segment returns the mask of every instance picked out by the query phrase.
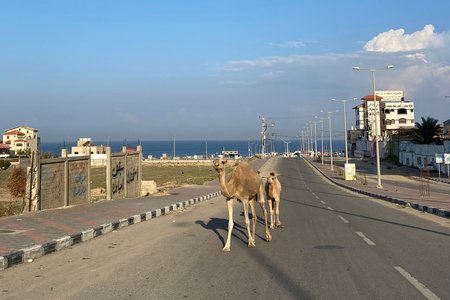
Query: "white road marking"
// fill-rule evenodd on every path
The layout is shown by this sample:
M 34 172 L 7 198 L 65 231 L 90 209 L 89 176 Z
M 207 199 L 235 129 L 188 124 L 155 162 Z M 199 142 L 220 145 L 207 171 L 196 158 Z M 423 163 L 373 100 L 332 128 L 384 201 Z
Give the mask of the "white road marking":
M 377 245 L 374 242 L 369 239 L 361 232 L 356 232 L 356 234 L 362 238 L 368 245 L 372 246 Z
M 315 195 L 316 199 L 321 199 L 316 195 Z
M 350 222 L 343 217 L 339 215 L 338 217 L 345 223 L 349 223 Z
M 399 267 L 393 267 L 418 290 L 424 295 L 424 297 L 430 300 L 436 300 L 441 299 L 437 296 L 430 290 L 424 285 L 417 280 L 417 279 L 413 277 L 406 271 L 403 268 Z
M 327 208 L 332 211 L 334 211 L 334 209 L 329 206 Z
M 320 202 L 324 205 L 326 205 L 326 202 L 325 202 L 321 200 Z

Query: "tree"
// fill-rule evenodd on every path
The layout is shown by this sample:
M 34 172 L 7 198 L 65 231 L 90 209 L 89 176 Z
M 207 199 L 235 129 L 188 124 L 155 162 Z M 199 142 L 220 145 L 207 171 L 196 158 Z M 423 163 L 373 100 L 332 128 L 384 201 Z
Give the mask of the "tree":
M 438 124 L 438 120 L 431 117 L 426 117 L 428 118 L 421 117 L 422 123 L 416 122 L 415 124 L 418 131 L 418 141 L 423 144 L 429 144 L 433 142 L 436 142 L 440 140 L 439 135 L 441 130 L 441 126 Z

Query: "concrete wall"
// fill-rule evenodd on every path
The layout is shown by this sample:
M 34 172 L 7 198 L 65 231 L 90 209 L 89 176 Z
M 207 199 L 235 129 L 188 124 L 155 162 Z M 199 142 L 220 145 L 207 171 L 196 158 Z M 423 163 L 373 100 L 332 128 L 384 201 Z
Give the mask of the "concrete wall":
M 57 158 L 55 159 L 51 159 L 41 160 L 40 165 L 38 168 L 39 176 L 40 187 L 39 192 L 40 195 L 39 200 L 39 209 L 44 209 L 55 208 L 65 206 L 65 186 L 64 182 L 65 174 L 65 158 Z
M 434 164 L 433 165 L 436 170 L 440 167 L 436 162 L 436 154 L 443 156 L 444 153 L 450 153 L 450 141 L 445 141 L 443 145 L 435 145 L 415 144 L 410 142 L 402 141 L 399 147 L 399 159 L 400 163 L 404 165 L 416 167 L 420 167 L 428 163 Z M 441 172 L 446 173 L 447 169 L 444 164 L 440 164 Z
M 89 159 L 83 158 L 68 158 L 68 167 L 69 171 L 68 184 L 69 191 L 68 198 L 69 205 L 73 205 L 85 203 L 90 203 L 90 170 Z
M 111 153 L 111 147 L 106 147 L 107 160 L 106 173 L 106 190 L 107 200 L 140 197 L 141 195 L 141 184 L 142 180 L 141 176 L 142 170 L 142 150 L 139 145 L 136 152 L 127 152 L 126 146 L 123 148 L 121 153 Z
M 39 187 L 39 209 L 48 209 L 91 202 L 90 201 L 90 163 L 89 156 L 77 157 L 66 157 L 41 160 L 38 167 Z

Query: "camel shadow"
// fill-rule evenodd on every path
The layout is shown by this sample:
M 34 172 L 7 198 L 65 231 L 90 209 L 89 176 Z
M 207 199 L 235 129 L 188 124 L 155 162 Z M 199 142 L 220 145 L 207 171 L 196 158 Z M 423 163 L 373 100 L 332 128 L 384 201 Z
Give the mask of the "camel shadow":
M 217 236 L 222 243 L 222 246 L 225 246 L 227 231 L 228 233 L 228 220 L 221 218 L 212 218 L 206 223 L 202 220 L 197 221 L 194 223 L 201 226 L 205 229 L 213 231 Z M 247 245 L 248 242 L 247 229 L 235 222 L 234 223 L 233 230 L 231 235 L 239 240 L 244 244 Z M 223 230 L 225 233 L 225 238 L 220 234 L 219 230 Z M 262 237 L 257 234 L 254 235 L 262 239 Z

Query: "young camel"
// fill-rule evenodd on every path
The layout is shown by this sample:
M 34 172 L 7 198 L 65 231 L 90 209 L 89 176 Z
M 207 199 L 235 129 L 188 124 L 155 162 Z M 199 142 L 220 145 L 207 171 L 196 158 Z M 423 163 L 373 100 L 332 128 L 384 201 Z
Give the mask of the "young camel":
M 234 224 L 233 217 L 233 198 L 235 198 L 243 204 L 245 220 L 248 234 L 248 247 L 255 247 L 255 230 L 257 219 L 255 208 L 255 200 L 257 200 L 262 210 L 265 224 L 266 241 L 271 241 L 272 238 L 269 229 L 267 218 L 267 212 L 265 206 L 264 190 L 262 180 L 258 173 L 250 167 L 250 165 L 246 162 L 236 162 L 230 175 L 225 173 L 226 160 L 221 159 L 213 161 L 213 165 L 219 175 L 219 185 L 223 196 L 226 197 L 229 216 L 227 240 L 225 245 L 223 251 L 231 251 L 231 235 Z M 250 229 L 250 224 L 248 210 L 249 204 L 252 212 L 252 232 Z
M 281 185 L 275 173 L 272 171 L 267 179 L 266 186 L 266 191 L 269 204 L 270 214 L 270 228 L 273 229 L 281 226 L 280 215 L 280 203 Z

